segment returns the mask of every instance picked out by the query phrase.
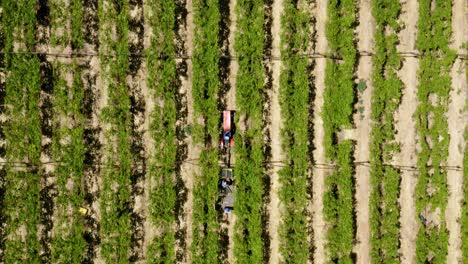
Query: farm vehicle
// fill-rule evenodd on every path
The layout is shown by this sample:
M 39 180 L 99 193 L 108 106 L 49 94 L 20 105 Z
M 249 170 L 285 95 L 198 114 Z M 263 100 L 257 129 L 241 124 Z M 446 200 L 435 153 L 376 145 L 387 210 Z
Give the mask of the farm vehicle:
M 235 113 L 234 111 L 224 111 L 221 115 L 222 125 L 220 136 L 220 149 L 225 162 L 225 167 L 223 167 L 220 174 L 219 185 L 219 206 L 222 211 L 226 214 L 233 210 L 235 197 L 235 188 L 233 176 L 233 170 L 230 166 L 231 149 L 232 149 L 234 145 L 235 125 L 234 123 Z
M 221 177 L 219 183 L 219 197 L 220 203 L 219 201 L 220 208 L 224 213 L 228 213 L 233 210 L 234 206 L 235 196 L 235 187 L 233 177 L 233 170 L 230 168 L 223 168 L 221 171 Z
M 220 138 L 220 148 L 223 150 L 228 151 L 232 148 L 234 144 L 235 124 L 234 125 L 235 112 L 233 111 L 223 111 L 222 115 L 221 116 L 222 122 L 222 126 Z

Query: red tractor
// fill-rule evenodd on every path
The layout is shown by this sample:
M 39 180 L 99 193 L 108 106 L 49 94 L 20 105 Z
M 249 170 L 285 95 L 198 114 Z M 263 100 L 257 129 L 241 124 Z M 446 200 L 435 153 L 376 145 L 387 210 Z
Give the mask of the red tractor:
M 231 111 L 227 110 L 229 111 L 223 111 L 221 118 L 222 118 L 222 128 L 220 138 L 220 148 L 223 149 L 228 149 L 234 146 L 234 142 L 235 127 L 234 123 L 235 111 Z

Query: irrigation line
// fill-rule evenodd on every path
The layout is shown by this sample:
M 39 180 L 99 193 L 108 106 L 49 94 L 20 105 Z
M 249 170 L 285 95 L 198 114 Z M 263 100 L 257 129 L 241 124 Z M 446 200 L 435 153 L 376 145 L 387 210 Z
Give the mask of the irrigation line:
M 145 57 L 157 55 L 161 59 L 166 59 L 171 58 L 178 59 L 191 60 L 196 56 L 190 55 L 175 55 L 171 56 L 163 54 L 158 54 L 146 52 L 145 53 L 137 52 L 133 52 L 114 54 L 107 53 L 85 52 L 58 53 L 54 53 L 34 51 L 22 51 L 10 52 L 0 51 L 0 54 L 15 54 L 22 55 L 20 54 L 36 55 L 40 55 L 56 57 L 68 58 L 91 57 L 101 56 L 106 57 L 116 58 L 118 55 L 122 56 L 124 55 L 134 57 Z M 322 58 L 326 58 L 339 61 L 343 60 L 341 57 L 333 54 L 317 53 L 312 53 L 300 55 L 298 57 L 305 58 L 315 59 Z M 420 58 L 424 55 L 417 52 L 411 51 L 403 51 L 396 53 L 402 57 Z M 257 58 L 260 59 L 265 60 L 282 61 L 281 56 L 268 56 L 264 55 L 264 56 Z M 243 58 L 243 56 L 236 56 L 221 54 L 218 56 L 221 58 L 235 60 L 233 61 Z M 375 55 L 375 53 L 367 51 L 359 51 L 358 54 L 362 57 L 371 57 Z M 468 54 L 456 54 L 457 58 L 464 60 L 468 60 Z
M 65 162 L 55 161 L 46 162 L 42 162 L 37 164 L 32 164 L 27 162 L 15 161 L 1 161 L 0 165 L 8 165 L 12 168 L 27 168 L 36 169 L 44 165 L 60 165 L 65 164 Z M 384 163 L 385 164 L 380 164 L 384 167 L 389 167 L 398 169 L 402 171 L 411 171 L 416 172 L 420 170 L 416 166 L 408 165 L 404 165 Z M 340 167 L 334 164 L 316 163 L 312 163 L 310 167 L 317 169 L 331 170 L 335 170 Z M 270 165 L 274 167 L 285 167 L 287 166 L 286 162 L 280 161 L 269 161 L 264 163 L 264 165 Z M 446 165 L 444 166 L 440 166 L 438 167 L 444 169 L 447 171 L 463 171 L 463 168 L 460 166 L 454 166 Z M 352 163 L 355 167 L 360 166 L 371 167 L 370 161 L 358 161 Z M 200 166 L 199 159 L 192 159 L 183 161 L 180 163 L 185 163 L 196 166 Z M 114 166 L 119 167 L 119 164 L 115 163 L 98 163 L 94 166 L 105 167 Z M 435 166 L 425 166 L 428 168 L 432 168 Z M 225 163 L 221 162 L 217 165 L 222 165 Z M 233 169 L 236 164 L 232 164 Z M 157 167 L 162 168 L 162 165 Z

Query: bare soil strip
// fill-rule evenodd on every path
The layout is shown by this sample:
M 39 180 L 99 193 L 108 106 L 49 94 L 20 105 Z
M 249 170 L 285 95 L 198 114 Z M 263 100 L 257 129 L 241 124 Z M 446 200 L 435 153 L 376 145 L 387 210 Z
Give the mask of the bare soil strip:
M 94 118 L 93 116 L 94 127 L 100 127 L 99 132 L 99 143 L 101 147 L 99 150 L 99 163 L 104 165 L 107 159 L 108 161 L 106 150 L 109 149 L 108 144 L 106 141 L 106 134 L 110 129 L 110 125 L 107 123 L 101 122 L 100 118 L 102 110 L 108 106 L 109 97 L 108 88 L 109 84 L 105 77 L 103 76 L 106 71 L 103 66 L 99 57 L 94 57 L 91 61 L 91 70 L 97 72 L 96 88 L 98 92 L 97 91 L 96 110 Z M 97 16 L 98 21 L 96 26 L 98 31 L 98 37 L 99 45 L 96 51 L 106 53 L 111 52 L 104 42 L 105 37 L 108 33 L 112 39 L 116 38 L 115 33 L 116 35 L 115 25 L 104 25 L 103 21 L 99 21 L 100 18 L 99 13 L 100 8 L 96 2 L 96 11 L 93 15 Z M 98 174 L 93 175 L 92 180 L 92 192 L 97 193 L 97 198 L 92 205 L 92 211 L 96 213 L 96 218 L 98 223 L 101 223 L 101 196 L 102 184 L 105 173 L 105 170 L 102 166 Z M 102 243 L 97 245 L 93 261 L 95 263 L 105 263 L 101 253 L 102 249 Z M 103 5 L 102 9 L 111 8 L 107 5 Z M 100 239 L 103 239 L 101 230 L 99 230 Z M 106 28 L 109 30 L 102 30 Z
M 235 94 L 236 96 L 236 83 L 237 73 L 239 65 L 237 60 L 230 60 L 229 68 L 230 68 L 229 80 L 230 88 L 227 94 L 226 103 L 226 109 L 231 110 L 235 110 L 236 104 L 235 106 L 236 99 Z M 234 47 L 235 43 L 235 36 L 237 28 L 236 19 L 236 12 L 235 7 L 236 9 L 237 0 L 230 0 L 229 5 L 229 18 L 230 22 L 229 29 L 229 35 L 228 39 L 229 45 L 229 54 L 232 56 L 236 56 Z
M 53 103 L 53 94 L 54 90 L 53 79 L 53 67 L 46 56 L 40 54 L 39 58 L 40 64 L 40 79 L 41 90 L 39 98 L 39 103 L 42 135 L 41 144 L 41 162 L 46 163 L 52 161 L 52 145 L 54 112 L 52 107 Z M 55 166 L 44 166 L 40 171 L 41 178 L 40 185 L 41 183 L 40 199 L 39 197 L 41 212 L 40 210 L 39 238 L 41 245 L 41 252 L 39 252 L 41 261 L 46 263 L 51 261 L 51 237 L 53 225 L 52 218 L 54 207 L 54 199 L 56 196 L 56 189 L 55 182 L 56 178 L 53 172 Z M 36 14 L 37 21 L 36 46 L 36 50 L 42 52 L 48 52 L 51 34 L 50 17 L 50 8 L 47 2 L 40 2 Z
M 356 127 L 356 146 L 354 156 L 357 162 L 370 160 L 370 153 L 369 149 L 371 126 L 371 100 L 373 89 L 371 82 L 372 64 L 372 57 L 368 56 L 361 56 L 359 60 L 357 71 L 357 75 L 358 81 L 365 81 L 367 86 L 363 92 L 359 92 L 359 101 L 355 107 L 360 107 L 363 111 L 358 111 L 354 116 L 354 123 Z M 370 230 L 369 219 L 370 171 L 368 166 L 357 166 L 355 175 L 356 187 L 355 200 L 356 198 L 357 226 L 357 243 L 354 249 L 357 254 L 357 263 L 370 263 Z M 372 11 L 371 1 L 367 0 L 361 0 L 359 8 L 359 26 L 357 27 L 358 35 L 358 49 L 360 53 L 365 52 L 373 53 L 373 34 L 375 27 Z
M 143 94 L 142 88 L 147 76 L 141 73 L 142 57 L 138 56 L 131 56 L 129 59 L 129 74 L 127 77 L 127 84 L 130 90 L 129 93 L 131 104 L 131 146 L 132 158 L 131 181 L 131 200 L 132 212 L 130 217 L 131 223 L 131 244 L 130 261 L 135 262 L 144 260 L 144 221 L 146 218 L 145 204 L 140 203 L 144 199 L 144 195 L 146 172 L 146 156 L 143 135 L 145 122 L 145 100 Z M 129 52 L 142 53 L 144 48 L 144 31 L 143 2 L 140 0 L 136 1 L 130 1 L 129 8 Z
M 468 118 L 465 106 L 467 95 L 466 63 L 457 57 L 454 64 L 451 72 L 452 82 L 452 89 L 450 92 L 450 98 L 448 110 L 448 128 L 450 137 L 449 146 L 448 165 L 463 168 L 463 156 L 466 143 L 463 137 Z M 447 170 L 447 181 L 449 193 L 448 202 L 445 216 L 449 233 L 449 242 L 447 263 L 462 263 L 461 237 L 461 227 L 459 222 L 461 215 L 461 204 L 463 197 L 463 170 Z M 454 0 L 452 10 L 452 27 L 453 31 L 451 48 L 457 51 L 459 55 L 467 52 L 461 47 L 468 39 L 468 34 L 466 10 L 467 5 L 465 0 Z
M 419 60 L 416 58 L 408 57 L 403 60 L 403 67 L 398 74 L 404 85 L 402 100 L 396 116 L 396 126 L 397 132 L 395 140 L 400 143 L 401 151 L 395 158 L 395 163 L 400 164 L 415 166 L 417 158 L 416 151 L 416 125 L 413 116 L 417 107 L 417 86 L 418 84 L 417 73 L 419 66 Z M 401 227 L 400 231 L 401 241 L 400 253 L 401 255 L 401 262 L 410 264 L 416 262 L 415 242 L 418 231 L 418 225 L 416 221 L 416 215 L 414 192 L 417 181 L 417 172 L 408 170 L 402 170 L 401 175 L 400 203 L 401 207 L 400 221 Z M 399 52 L 408 52 L 415 51 L 415 45 L 417 33 L 417 28 L 418 12 L 419 8 L 417 0 L 409 0 L 405 1 L 401 1 L 402 7 L 402 11 L 401 20 L 405 27 L 399 32 L 400 45 L 397 47 Z
M 87 120 L 84 132 L 84 140 L 87 147 L 85 155 L 83 182 L 85 193 L 85 202 L 84 206 L 91 211 L 85 218 L 86 227 L 85 232 L 85 238 L 87 242 L 86 254 L 84 260 L 87 263 L 94 262 L 98 253 L 98 247 L 100 243 L 100 207 L 99 200 L 100 172 L 101 151 L 102 141 L 100 140 L 101 128 L 99 121 L 99 112 L 100 92 L 97 87 L 100 87 L 100 64 L 99 57 L 84 58 L 82 79 L 85 97 L 84 104 L 85 116 Z M 82 31 L 85 32 L 84 37 L 85 41 L 83 49 L 86 52 L 93 52 L 97 53 L 99 49 L 98 28 L 98 13 L 97 15 L 98 4 L 98 0 L 86 1 L 83 5 L 83 18 Z
M 230 88 L 227 94 L 226 103 L 226 110 L 235 110 L 236 108 L 235 101 L 236 103 L 236 81 L 238 68 L 239 66 L 237 60 L 230 60 L 229 69 L 229 77 L 228 79 Z M 235 43 L 235 36 L 237 27 L 236 20 L 236 10 L 237 0 L 230 0 L 229 3 L 229 34 L 228 41 L 229 45 L 228 49 L 231 56 L 235 56 L 235 51 L 234 47 Z M 227 226 L 229 241 L 227 256 L 227 263 L 235 263 L 234 252 L 234 229 L 236 217 L 235 216 L 235 211 L 234 214 L 230 214 L 227 222 Z M 235 155 L 231 155 L 231 164 L 235 164 Z
M 263 169 L 266 172 L 263 178 L 262 186 L 263 184 L 263 208 L 261 213 L 263 245 L 263 261 L 266 262 L 271 259 L 271 240 L 270 219 L 272 209 L 271 204 L 272 176 L 273 172 L 271 172 L 273 168 L 272 163 L 272 150 L 271 145 L 272 135 L 271 135 L 273 119 L 271 113 L 272 108 L 273 88 L 273 65 L 274 60 L 272 59 L 273 41 L 273 0 L 265 0 L 263 10 L 264 14 L 263 31 L 264 36 L 263 53 L 264 87 L 262 92 L 263 102 L 262 125 L 263 142 L 264 146 L 263 153 L 264 164 Z
M 186 237 L 185 238 L 187 247 L 184 258 L 184 263 L 191 263 L 191 250 L 189 250 L 192 243 L 192 219 L 193 197 L 192 192 L 194 184 L 193 181 L 193 176 L 197 175 L 198 167 L 194 166 L 192 162 L 183 162 L 181 169 L 181 176 L 187 189 L 187 198 L 183 207 L 185 218 Z M 192 61 L 187 59 L 187 72 L 186 76 L 182 81 L 182 89 L 185 90 L 187 106 L 187 124 L 190 125 L 194 124 L 193 113 L 192 86 Z M 185 48 L 186 52 L 189 57 L 193 54 L 193 36 L 194 32 L 193 13 L 193 9 L 192 0 L 187 0 L 185 7 L 187 11 L 186 24 L 184 29 L 185 33 Z M 185 142 L 187 145 L 187 160 L 192 161 L 196 159 L 200 156 L 200 148 L 195 147 L 191 135 L 187 135 Z
M 273 83 L 271 93 L 271 109 L 270 113 L 271 123 L 270 129 L 271 145 L 271 161 L 282 161 L 283 159 L 281 144 L 281 132 L 282 126 L 281 113 L 279 101 L 279 91 L 280 81 L 281 63 L 280 59 L 273 61 L 272 72 Z M 269 263 L 278 263 L 282 260 L 280 253 L 280 244 L 278 230 L 281 220 L 279 192 L 280 188 L 279 177 L 278 172 L 280 168 L 279 166 L 272 166 L 271 177 L 270 203 L 269 208 L 269 225 L 268 229 L 270 237 L 270 256 Z M 283 9 L 283 4 L 282 0 L 274 0 L 272 8 L 273 23 L 272 24 L 272 57 L 280 57 L 281 43 L 280 39 L 281 27 L 281 17 Z
M 141 212 L 144 218 L 143 220 L 144 236 L 143 243 L 144 261 L 146 258 L 147 248 L 156 236 L 156 229 L 152 224 L 149 215 L 149 209 L 150 193 L 153 185 L 150 177 L 146 176 L 144 179 L 144 194 L 140 199 L 135 201 L 141 204 Z M 141 92 L 145 102 L 145 106 L 143 130 L 143 138 L 145 151 L 147 159 L 150 159 L 154 154 L 154 144 L 149 130 L 150 128 L 150 117 L 153 110 L 155 102 L 153 101 L 154 96 L 151 92 L 146 83 L 146 79 L 140 83 Z M 143 44 L 145 51 L 150 45 L 150 39 L 152 36 L 153 29 L 149 23 L 144 23 L 144 37 Z M 143 0 L 143 10 L 144 20 L 149 19 L 153 16 L 146 0 Z M 140 74 L 143 76 L 147 76 L 147 61 L 143 60 L 140 70 Z
M 187 59 L 176 59 L 176 65 L 177 85 L 179 89 L 175 99 L 177 112 L 176 115 L 177 120 L 176 123 L 177 153 L 175 173 L 176 171 L 176 178 L 175 188 L 177 191 L 177 196 L 175 205 L 176 219 L 176 231 L 175 235 L 176 253 L 176 261 L 179 262 L 186 260 L 186 255 L 189 244 L 186 243 L 187 231 L 186 214 L 183 207 L 187 201 L 189 192 L 186 186 L 187 181 L 182 174 L 182 164 L 186 161 L 187 157 L 188 144 L 186 141 L 187 135 L 186 131 L 188 110 L 187 94 L 189 92 L 184 88 L 187 81 Z M 182 57 L 187 57 L 187 49 L 186 45 L 187 35 L 187 12 L 185 0 L 176 0 L 175 16 L 176 20 L 175 37 L 175 47 L 177 56 Z
M 313 169 L 313 201 L 311 205 L 313 214 L 314 249 L 314 263 L 326 263 L 327 259 L 325 251 L 326 239 L 326 224 L 323 218 L 323 198 L 325 190 L 325 178 L 327 174 L 326 170 L 315 167 Z M 314 135 L 313 144 L 315 148 L 313 155 L 315 164 L 326 164 L 325 151 L 323 142 L 324 136 L 324 132 L 322 116 L 322 107 L 324 103 L 325 78 L 326 58 L 317 58 L 314 72 L 316 89 L 315 91 L 314 110 Z M 316 43 L 315 52 L 321 54 L 327 54 L 327 41 L 325 33 L 325 28 L 327 21 L 327 1 L 318 1 L 314 12 L 316 19 Z

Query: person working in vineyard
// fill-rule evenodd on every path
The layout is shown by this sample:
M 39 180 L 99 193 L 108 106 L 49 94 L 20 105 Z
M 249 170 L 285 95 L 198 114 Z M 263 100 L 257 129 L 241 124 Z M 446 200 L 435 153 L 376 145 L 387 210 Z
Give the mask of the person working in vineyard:
M 225 190 L 230 186 L 231 186 L 233 182 L 231 178 L 225 178 L 221 180 L 221 186 L 223 190 Z
M 232 134 L 230 130 L 228 130 L 223 133 L 224 145 L 225 147 L 229 146 L 229 142 L 232 136 Z

